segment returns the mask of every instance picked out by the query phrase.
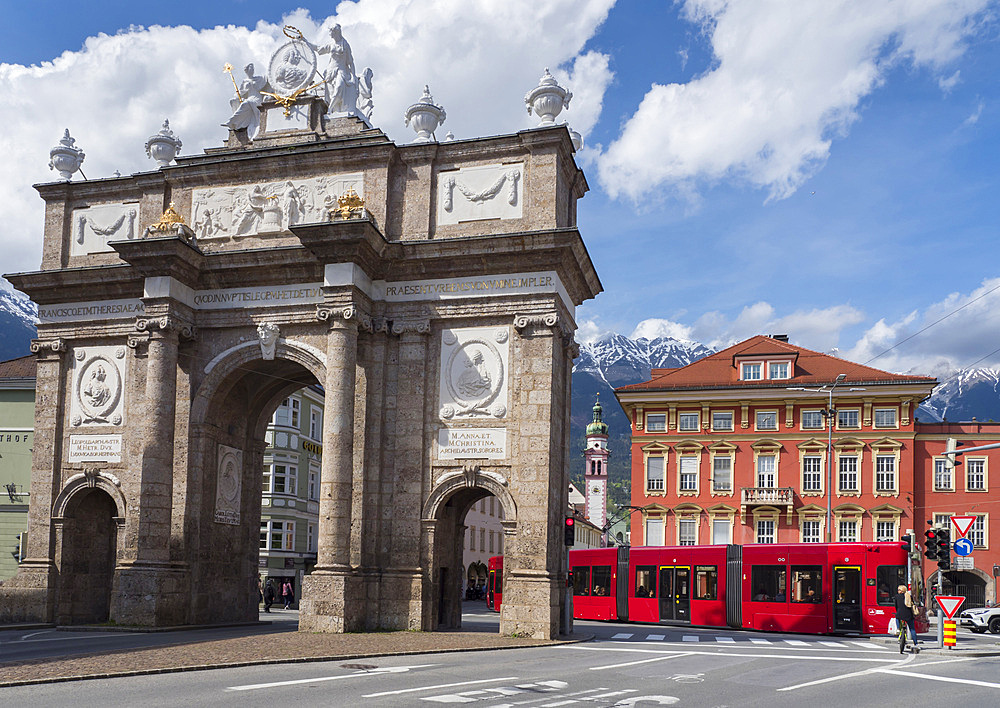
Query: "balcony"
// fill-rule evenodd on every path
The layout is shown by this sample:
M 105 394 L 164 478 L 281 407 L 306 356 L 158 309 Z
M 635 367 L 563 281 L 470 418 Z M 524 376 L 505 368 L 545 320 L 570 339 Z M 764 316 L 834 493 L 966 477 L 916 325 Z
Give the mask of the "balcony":
M 758 487 L 743 487 L 741 491 L 741 511 L 745 511 L 748 507 L 766 505 L 779 507 L 784 506 L 790 511 L 794 501 L 794 488 Z

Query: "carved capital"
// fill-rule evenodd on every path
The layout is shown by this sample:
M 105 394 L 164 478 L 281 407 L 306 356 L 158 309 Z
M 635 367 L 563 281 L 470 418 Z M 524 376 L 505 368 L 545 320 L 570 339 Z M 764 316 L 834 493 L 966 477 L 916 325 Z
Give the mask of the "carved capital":
M 533 328 L 553 328 L 556 334 L 561 338 L 564 345 L 568 347 L 574 344 L 573 335 L 575 330 L 566 319 L 559 316 L 557 312 L 516 314 L 513 323 L 516 330 L 523 336 L 526 329 Z
M 321 305 L 317 306 L 317 319 L 327 322 L 332 326 L 337 323 L 353 325 L 370 333 L 374 331 L 373 319 L 368 315 L 360 311 L 354 304 L 346 306 L 337 306 Z
M 396 320 L 392 322 L 391 332 L 395 335 L 400 335 L 408 333 L 422 334 L 426 335 L 430 333 L 430 319 L 415 319 L 413 320 Z
M 37 354 L 44 354 L 55 353 L 60 354 L 64 353 L 67 349 L 65 341 L 59 338 L 45 340 L 41 339 L 33 339 L 30 344 L 30 352 Z
M 176 331 L 180 337 L 187 339 L 193 339 L 195 335 L 195 327 L 191 324 L 174 316 L 168 315 L 164 315 L 157 317 L 140 317 L 136 319 L 135 328 L 137 332 L 150 334 L 156 330 L 163 334 Z

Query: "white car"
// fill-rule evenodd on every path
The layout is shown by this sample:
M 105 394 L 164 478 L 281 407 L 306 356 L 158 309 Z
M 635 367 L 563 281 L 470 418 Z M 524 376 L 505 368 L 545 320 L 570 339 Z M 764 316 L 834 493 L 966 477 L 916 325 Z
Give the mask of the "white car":
M 995 604 L 990 607 L 983 607 L 966 610 L 960 613 L 959 618 L 959 626 L 968 627 L 973 633 L 985 633 L 987 630 L 995 634 L 1000 633 L 1000 606 Z

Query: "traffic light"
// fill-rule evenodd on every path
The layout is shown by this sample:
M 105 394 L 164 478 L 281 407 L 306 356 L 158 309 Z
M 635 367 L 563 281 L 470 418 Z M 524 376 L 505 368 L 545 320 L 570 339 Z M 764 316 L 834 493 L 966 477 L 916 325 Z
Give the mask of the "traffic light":
M 564 544 L 567 546 L 573 546 L 575 539 L 575 519 L 571 516 L 566 516 L 564 524 Z
M 952 469 L 961 464 L 956 451 L 958 447 L 962 446 L 965 443 L 954 438 L 948 438 L 946 443 L 945 458 L 945 466 L 950 469 Z
M 937 531 L 936 537 L 938 550 L 937 551 L 938 567 L 942 570 L 949 570 L 951 566 L 950 562 L 951 552 L 950 530 L 946 528 L 942 528 Z
M 908 556 L 912 551 L 912 535 L 906 534 L 901 537 L 902 548 Z
M 934 561 L 938 560 L 938 537 L 939 529 L 932 528 L 925 531 L 925 550 L 924 554 L 927 559 Z

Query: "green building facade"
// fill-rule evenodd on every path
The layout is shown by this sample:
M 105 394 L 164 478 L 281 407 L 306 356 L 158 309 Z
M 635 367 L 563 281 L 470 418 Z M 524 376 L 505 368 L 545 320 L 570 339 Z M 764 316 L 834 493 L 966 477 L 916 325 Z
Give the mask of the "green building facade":
M 0 362 L 0 581 L 14 576 L 23 553 L 21 539 L 27 528 L 28 510 L 28 495 L 32 462 L 35 388 L 35 355 Z

